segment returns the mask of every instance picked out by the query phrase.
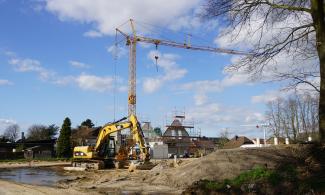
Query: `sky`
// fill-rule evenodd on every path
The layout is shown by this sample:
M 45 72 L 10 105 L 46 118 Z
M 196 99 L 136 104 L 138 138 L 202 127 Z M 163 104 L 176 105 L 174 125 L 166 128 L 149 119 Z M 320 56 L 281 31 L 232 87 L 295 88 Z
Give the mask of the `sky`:
M 225 25 L 217 20 L 204 21 L 199 16 L 202 11 L 202 0 L 155 1 L 147 0 L 138 1 L 86 0 L 71 1 L 61 0 L 0 0 L 0 126 L 0 135 L 9 124 L 18 124 L 22 131 L 27 131 L 28 127 L 34 124 L 53 125 L 61 126 L 65 117 L 70 117 L 73 128 L 89 117 L 98 126 L 127 116 L 128 54 L 128 49 L 121 35 L 117 36 L 118 44 L 116 48 L 116 26 L 130 34 L 130 24 L 126 22 L 132 17 L 135 21 L 135 27 L 139 35 L 182 42 L 190 37 L 190 43 L 222 48 L 229 47 L 229 41 L 219 35 Z M 156 50 L 154 45 L 138 43 L 137 48 L 137 114 L 141 121 L 152 121 L 152 126 L 165 128 L 166 122 L 170 122 L 174 111 L 185 112 L 187 122 L 194 122 L 195 129 L 200 130 L 202 135 L 214 137 L 219 136 L 222 131 L 227 128 L 231 135 L 245 135 L 251 137 L 263 137 L 263 130 L 255 128 L 256 124 L 265 123 L 264 115 L 267 101 L 278 95 L 279 83 L 251 82 L 244 73 L 228 73 L 225 68 L 236 60 L 236 56 L 200 51 L 193 51 L 170 47 L 159 46 Z M 154 56 L 159 56 L 156 64 Z M 244 49 L 239 47 L 233 49 Z

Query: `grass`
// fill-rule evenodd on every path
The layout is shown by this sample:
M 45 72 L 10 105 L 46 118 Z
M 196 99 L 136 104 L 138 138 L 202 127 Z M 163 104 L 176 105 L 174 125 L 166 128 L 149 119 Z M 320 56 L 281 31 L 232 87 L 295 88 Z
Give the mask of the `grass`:
M 238 176 L 232 179 L 227 179 L 221 182 L 205 180 L 198 181 L 198 188 L 206 192 L 217 191 L 221 192 L 225 192 L 230 186 L 232 190 L 236 190 L 241 193 L 243 183 L 244 184 L 269 184 L 275 188 L 283 182 L 288 182 L 292 184 L 293 190 L 299 194 L 303 194 L 309 192 L 311 188 L 317 192 L 325 192 L 325 178 L 324 174 L 306 178 L 300 178 L 299 180 L 298 174 L 299 174 L 295 166 L 288 164 L 282 166 L 275 170 L 270 170 L 263 167 L 257 167 L 251 170 L 243 172 Z
M 260 166 L 256 167 L 253 169 L 242 173 L 238 176 L 232 179 L 227 179 L 222 182 L 211 181 L 207 180 L 201 180 L 199 183 L 201 189 L 211 190 L 216 191 L 227 189 L 227 186 L 231 186 L 233 188 L 239 188 L 244 184 L 254 183 L 261 182 L 268 182 L 273 186 L 275 186 L 279 184 L 282 180 L 296 181 L 297 177 L 297 173 L 296 169 L 292 166 L 290 165 L 289 165 L 281 167 L 282 168 L 278 170 L 270 170 Z
M 241 173 L 240 175 L 232 180 L 231 179 L 231 184 L 234 186 L 238 187 L 245 183 L 251 182 L 255 182 L 259 180 L 266 179 L 274 181 L 276 181 L 275 178 L 277 178 L 274 172 L 275 171 L 268 170 L 262 167 L 257 167 L 252 170 Z

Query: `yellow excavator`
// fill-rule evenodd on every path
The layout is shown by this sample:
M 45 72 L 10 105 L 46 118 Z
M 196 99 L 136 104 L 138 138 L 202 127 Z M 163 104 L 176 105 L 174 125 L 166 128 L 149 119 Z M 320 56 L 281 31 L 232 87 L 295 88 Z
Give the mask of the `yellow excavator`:
M 144 139 L 144 135 L 140 125 L 135 115 L 130 115 L 129 119 L 125 117 L 119 120 L 112 123 L 108 123 L 100 129 L 95 146 L 75 146 L 73 152 L 73 156 L 72 167 L 81 167 L 87 169 L 102 169 L 110 165 L 118 166 L 118 164 L 121 159 L 119 156 L 125 155 L 125 151 L 133 152 L 131 147 L 125 148 L 120 148 L 119 152 L 116 152 L 115 146 L 116 141 L 111 134 L 129 128 L 134 142 L 138 144 L 138 160 L 144 162 L 148 162 L 150 158 L 149 150 L 146 144 Z M 121 160 L 127 160 L 128 157 L 124 158 Z

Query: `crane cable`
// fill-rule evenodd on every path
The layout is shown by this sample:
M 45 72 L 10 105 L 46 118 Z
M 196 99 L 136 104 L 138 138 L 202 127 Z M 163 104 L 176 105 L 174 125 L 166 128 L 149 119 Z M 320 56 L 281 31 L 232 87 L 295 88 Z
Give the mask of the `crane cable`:
M 113 96 L 114 102 L 112 103 L 114 103 L 113 107 L 114 121 L 116 120 L 116 97 L 117 85 L 116 87 L 117 83 L 116 81 L 117 79 L 117 66 L 118 50 L 118 45 L 117 34 L 117 30 L 115 35 L 114 52 L 113 56 L 114 60 L 114 70 L 113 87 Z

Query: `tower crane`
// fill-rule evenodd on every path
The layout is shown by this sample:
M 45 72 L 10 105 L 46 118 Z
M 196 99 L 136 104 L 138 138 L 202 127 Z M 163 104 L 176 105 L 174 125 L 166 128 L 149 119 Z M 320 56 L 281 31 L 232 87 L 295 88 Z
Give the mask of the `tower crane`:
M 206 51 L 209 52 L 222 53 L 236 55 L 249 55 L 249 53 L 245 52 L 228 49 L 209 47 L 208 46 L 192 45 L 188 42 L 189 43 L 181 43 L 173 41 L 153 38 L 141 36 L 138 36 L 136 32 L 134 21 L 135 20 L 131 19 L 129 21 L 132 31 L 131 35 L 129 35 L 118 28 L 116 28 L 116 32 L 117 32 L 124 36 L 126 40 L 126 43 L 129 47 L 129 71 L 128 88 L 129 86 L 128 93 L 128 116 L 136 115 L 136 50 L 137 42 L 142 42 L 146 43 L 153 44 L 157 47 L 160 45 L 192 50 Z

